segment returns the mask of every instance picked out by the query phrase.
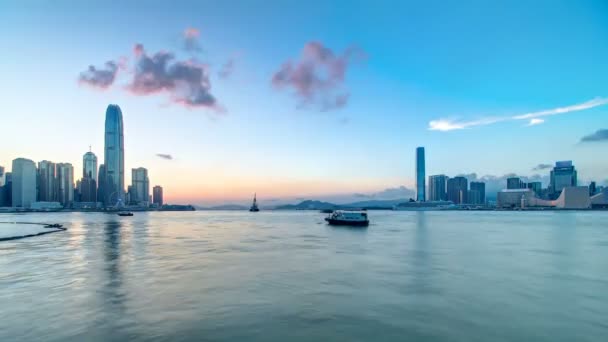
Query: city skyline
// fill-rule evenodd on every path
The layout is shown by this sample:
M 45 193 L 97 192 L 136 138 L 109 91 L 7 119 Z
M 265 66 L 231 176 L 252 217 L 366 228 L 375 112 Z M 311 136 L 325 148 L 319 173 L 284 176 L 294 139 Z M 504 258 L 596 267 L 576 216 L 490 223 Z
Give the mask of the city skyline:
M 6 101 L 2 127 L 7 143 L 0 151 L 0 164 L 9 170 L 11 161 L 21 156 L 37 162 L 45 160 L 71 162 L 77 179 L 82 169 L 80 158 L 90 144 L 101 165 L 104 153 L 103 112 L 109 103 L 119 104 L 124 115 L 125 170 L 145 165 L 154 184 L 163 184 L 166 202 L 203 204 L 250 201 L 256 191 L 262 200 L 310 198 L 341 198 L 345 201 L 397 193 L 403 195 L 415 189 L 415 147 L 426 147 L 426 175 L 488 175 L 502 179 L 511 174 L 541 180 L 546 188 L 549 169 L 556 160 L 573 160 L 577 167 L 580 185 L 594 181 L 603 186 L 608 178 L 608 165 L 598 157 L 606 147 L 606 89 L 608 48 L 603 42 L 607 32 L 605 4 L 561 2 L 514 3 L 495 9 L 484 3 L 444 4 L 439 12 L 432 6 L 399 4 L 399 19 L 382 9 L 316 2 L 312 7 L 293 6 L 281 15 L 270 3 L 263 23 L 247 15 L 256 11 L 242 3 L 221 21 L 215 16 L 228 10 L 221 5 L 190 4 L 189 11 L 173 10 L 163 26 L 155 25 L 151 17 L 168 11 L 161 5 L 137 9 L 128 4 L 116 9 L 91 2 L 89 10 L 73 2 L 27 8 L 16 3 L 0 5 L 0 17 L 6 25 L 7 58 L 0 68 L 11 86 Z M 209 86 L 203 79 L 185 95 L 176 91 L 176 75 L 166 69 L 161 78 L 163 87 L 148 84 L 134 72 L 143 60 L 153 60 L 160 50 L 175 54 L 167 66 L 188 66 L 204 70 Z M 305 86 L 293 70 L 306 70 L 309 65 L 337 73 L 322 86 Z M 28 100 L 32 78 L 41 90 L 36 101 Z M 34 59 L 34 47 L 44 50 L 49 59 Z M 142 10 L 149 16 L 128 17 L 119 14 Z M 314 16 L 321 25 L 316 28 L 304 24 Z M 245 27 L 251 30 L 251 39 L 238 33 Z M 114 17 L 113 28 L 104 25 L 108 16 Z M 525 43 L 516 39 L 521 32 L 527 32 Z M 195 59 L 206 68 L 185 63 Z M 86 33 L 72 28 L 90 26 Z M 373 38 L 381 34 L 387 37 L 381 41 Z

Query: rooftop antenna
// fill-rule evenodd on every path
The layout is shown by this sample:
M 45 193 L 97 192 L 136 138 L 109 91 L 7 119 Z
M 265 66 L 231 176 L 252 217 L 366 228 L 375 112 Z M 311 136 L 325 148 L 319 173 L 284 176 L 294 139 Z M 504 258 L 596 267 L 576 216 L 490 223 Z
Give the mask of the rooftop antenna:
M 91 145 L 89 145 L 89 152 L 91 152 Z

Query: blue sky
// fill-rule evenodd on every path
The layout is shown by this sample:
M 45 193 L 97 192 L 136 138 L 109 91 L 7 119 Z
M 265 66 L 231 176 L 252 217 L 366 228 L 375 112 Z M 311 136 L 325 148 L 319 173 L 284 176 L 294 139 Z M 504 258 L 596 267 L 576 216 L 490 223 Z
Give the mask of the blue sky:
M 12 2 L 0 3 L 3 89 L 2 142 L 0 165 L 7 165 L 16 157 L 72 163 L 80 171 L 82 154 L 91 146 L 101 160 L 103 148 L 103 119 L 108 103 L 120 104 L 125 120 L 126 167 L 148 167 L 152 183 L 163 185 L 170 199 L 202 203 L 245 200 L 255 191 L 267 198 L 289 198 L 379 192 L 387 188 L 413 185 L 415 146 L 427 147 L 427 174 L 532 175 L 537 164 L 573 159 L 582 180 L 607 180 L 608 163 L 601 158 L 608 145 L 606 141 L 579 143 L 582 137 L 608 127 L 608 105 L 600 104 L 584 110 L 539 117 L 539 124 L 528 126 L 529 120 L 508 120 L 446 131 L 429 130 L 430 122 L 442 119 L 458 123 L 535 113 L 608 98 L 608 4 L 604 1 L 429 1 L 424 4 L 402 1 L 290 1 L 128 2 Z M 163 51 L 174 53 L 176 61 L 197 60 L 208 75 L 211 93 L 224 112 L 203 106 L 189 107 L 173 102 L 171 92 L 163 91 L 137 96 L 125 89 L 131 84 L 137 59 L 132 52 L 136 43 L 142 43 L 148 56 Z M 303 107 L 292 83 L 272 84 L 273 77 L 289 59 L 296 65 L 304 48 L 315 41 L 339 58 L 349 51 L 359 51 L 361 58 L 348 58 L 344 78 L 318 89 L 317 95 L 330 98 L 349 93 L 346 105 L 323 112 L 316 98 Z M 119 70 L 113 84 L 102 92 L 78 82 L 79 75 L 91 65 L 101 69 L 106 61 L 122 61 L 129 65 Z M 200 52 L 184 50 L 184 30 L 197 28 Z M 230 59 L 234 67 L 228 79 L 217 74 Z M 173 155 L 173 161 L 156 157 L 157 152 Z

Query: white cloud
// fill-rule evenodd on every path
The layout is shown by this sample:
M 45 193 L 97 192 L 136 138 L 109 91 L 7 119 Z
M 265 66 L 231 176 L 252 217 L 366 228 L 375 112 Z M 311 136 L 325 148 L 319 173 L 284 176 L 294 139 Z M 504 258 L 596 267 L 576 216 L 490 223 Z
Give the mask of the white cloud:
M 528 126 L 536 125 L 544 123 L 544 119 L 539 119 L 539 117 L 562 114 L 584 110 L 608 104 L 608 98 L 596 98 L 582 103 L 569 106 L 515 115 L 508 117 L 491 117 L 470 121 L 460 121 L 448 119 L 440 119 L 429 121 L 429 130 L 447 131 L 464 129 L 477 126 L 483 126 L 493 124 L 498 122 L 516 120 L 530 120 Z

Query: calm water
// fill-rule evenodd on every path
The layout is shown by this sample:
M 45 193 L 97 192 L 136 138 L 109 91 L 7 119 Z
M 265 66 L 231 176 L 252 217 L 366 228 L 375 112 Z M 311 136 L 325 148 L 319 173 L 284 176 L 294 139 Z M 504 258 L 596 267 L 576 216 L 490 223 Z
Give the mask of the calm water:
M 315 212 L 188 212 L 180 213 L 138 213 L 129 219 L 107 214 L 56 214 L 0 215 L 0 221 L 51 221 L 65 223 L 69 231 L 16 241 L 0 242 L 0 341 L 137 341 L 148 340 L 297 341 L 385 341 L 605 341 L 608 336 L 608 212 L 554 212 L 532 213 L 473 212 L 369 212 L 373 224 L 367 229 L 330 228 L 323 223 L 323 215 Z

